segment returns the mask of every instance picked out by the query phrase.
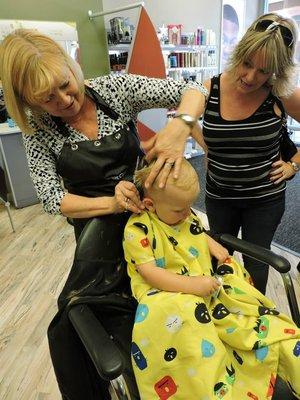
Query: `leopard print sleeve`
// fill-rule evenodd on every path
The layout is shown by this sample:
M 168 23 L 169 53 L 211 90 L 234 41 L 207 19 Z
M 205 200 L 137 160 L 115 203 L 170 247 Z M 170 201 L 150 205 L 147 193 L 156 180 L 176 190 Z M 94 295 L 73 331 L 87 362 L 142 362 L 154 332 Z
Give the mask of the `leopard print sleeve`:
M 183 93 L 189 89 L 195 89 L 201 92 L 206 98 L 207 94 L 207 90 L 201 83 L 193 82 L 176 81 L 172 79 L 165 79 L 151 78 L 143 76 L 131 74 L 115 75 L 114 74 L 97 78 L 90 81 L 91 86 L 98 91 L 107 103 L 118 113 L 125 118 L 126 122 L 130 119 L 135 119 L 138 113 L 144 110 L 152 108 L 175 108 L 180 102 Z
M 61 214 L 60 207 L 61 200 L 67 192 L 64 189 L 61 183 L 61 179 L 56 170 L 56 166 L 57 154 L 54 153 L 63 145 L 63 143 L 57 144 L 57 142 L 55 147 L 49 138 L 49 134 L 38 127 L 30 120 L 30 124 L 35 132 L 33 135 L 29 135 L 23 134 L 23 139 L 31 178 L 37 193 L 38 197 L 42 204 L 45 211 L 50 214 Z

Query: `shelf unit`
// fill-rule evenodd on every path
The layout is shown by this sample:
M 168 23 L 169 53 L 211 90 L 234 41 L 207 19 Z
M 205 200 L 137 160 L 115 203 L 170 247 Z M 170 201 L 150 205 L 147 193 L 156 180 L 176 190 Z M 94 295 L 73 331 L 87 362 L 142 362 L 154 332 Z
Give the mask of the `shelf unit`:
M 194 80 L 202 82 L 217 73 L 218 69 L 217 60 L 217 47 L 214 45 L 163 45 L 162 50 L 166 67 L 167 76 L 177 80 L 185 79 L 186 80 Z
M 174 79 L 178 80 L 182 79 L 189 80 L 189 79 L 199 81 L 201 82 L 211 77 L 218 72 L 217 58 L 217 46 L 213 45 L 170 45 L 161 45 L 166 68 L 166 75 Z M 111 65 L 111 70 L 115 72 L 121 72 L 125 69 L 126 61 L 126 52 L 128 56 L 130 44 L 117 44 L 109 46 L 109 53 Z

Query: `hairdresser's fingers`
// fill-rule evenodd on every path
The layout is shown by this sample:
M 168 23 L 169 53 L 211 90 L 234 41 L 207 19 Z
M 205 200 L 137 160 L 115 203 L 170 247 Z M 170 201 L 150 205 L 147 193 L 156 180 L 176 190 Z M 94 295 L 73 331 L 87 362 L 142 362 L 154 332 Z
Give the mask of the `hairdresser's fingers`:
M 151 169 L 150 173 L 145 182 L 145 187 L 148 188 L 152 185 L 158 175 L 163 167 L 165 163 L 165 161 L 163 157 L 161 157 L 156 160 Z
M 155 146 L 157 138 L 157 135 L 154 136 L 146 141 L 142 141 L 141 144 L 141 146 L 145 152 L 146 153 L 145 158 L 147 162 L 151 162 L 154 157 L 155 159 L 156 155 L 156 150 Z
M 178 179 L 179 175 L 180 175 L 181 167 L 183 159 L 183 157 L 180 157 L 175 160 L 173 175 L 175 179 Z
M 119 205 L 123 207 L 125 211 L 131 211 L 136 213 L 141 211 L 144 207 L 144 206 L 140 199 L 139 193 L 137 189 L 133 183 L 128 181 L 121 181 L 116 185 L 115 190 L 115 197 Z
M 173 168 L 175 164 L 175 163 L 172 159 L 168 159 L 164 164 L 159 176 L 159 183 L 158 181 L 159 188 L 164 188 L 166 184 L 168 178 L 171 173 L 173 173 Z
M 133 202 L 128 198 L 125 198 L 125 202 L 124 211 L 125 212 L 129 211 L 133 213 L 140 214 L 142 210 Z

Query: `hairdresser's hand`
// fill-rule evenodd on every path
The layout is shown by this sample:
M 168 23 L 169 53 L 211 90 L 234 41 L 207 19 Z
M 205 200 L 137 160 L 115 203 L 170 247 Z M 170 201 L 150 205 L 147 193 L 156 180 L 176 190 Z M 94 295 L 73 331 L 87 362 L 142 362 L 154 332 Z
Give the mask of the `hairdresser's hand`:
M 144 208 L 144 206 L 140 199 L 138 191 L 133 183 L 128 181 L 121 181 L 115 186 L 114 204 L 114 208 L 113 213 L 120 213 L 128 211 L 135 213 L 140 213 Z
M 194 294 L 201 297 L 206 297 L 211 295 L 218 289 L 221 284 L 215 277 L 207 276 L 198 276 L 194 277 L 190 278 L 195 282 L 192 282 L 194 288 L 193 290 L 193 294 Z
M 274 184 L 278 184 L 287 179 L 291 177 L 295 174 L 295 172 L 291 165 L 289 163 L 282 161 L 284 160 L 280 160 L 275 162 L 272 164 L 272 169 L 270 173 L 270 179 Z
M 185 148 L 186 140 L 190 133 L 190 130 L 184 122 L 179 119 L 173 119 L 160 131 L 151 139 L 141 144 L 147 154 L 146 155 L 146 159 L 148 162 L 155 158 L 157 159 L 145 183 L 146 188 L 152 184 L 159 173 L 162 169 L 159 185 L 162 189 L 165 186 L 168 175 L 172 172 L 175 179 L 178 178 Z

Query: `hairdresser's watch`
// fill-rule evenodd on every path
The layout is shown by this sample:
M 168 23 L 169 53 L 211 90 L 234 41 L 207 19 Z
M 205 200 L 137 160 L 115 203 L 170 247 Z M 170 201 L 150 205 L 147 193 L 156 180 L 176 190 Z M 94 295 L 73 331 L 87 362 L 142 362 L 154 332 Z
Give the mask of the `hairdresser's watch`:
M 293 161 L 290 161 L 288 162 L 296 173 L 297 172 L 300 170 L 300 165 L 297 163 Z
M 175 117 L 176 118 L 180 119 L 187 125 L 191 128 L 195 127 L 194 126 L 198 120 L 197 118 L 193 117 L 188 114 L 176 114 Z

